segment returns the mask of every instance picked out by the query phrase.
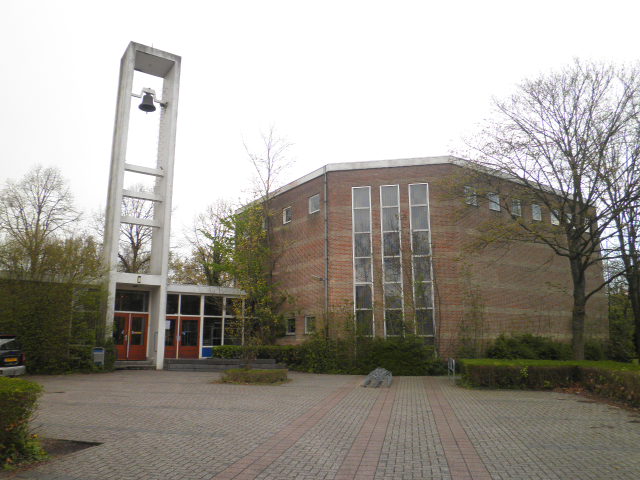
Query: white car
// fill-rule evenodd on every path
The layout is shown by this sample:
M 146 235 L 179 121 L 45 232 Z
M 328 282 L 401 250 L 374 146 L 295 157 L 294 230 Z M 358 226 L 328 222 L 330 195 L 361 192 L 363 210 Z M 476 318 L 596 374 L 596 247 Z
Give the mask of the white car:
M 0 376 L 8 376 L 12 377 L 26 373 L 25 356 L 20 347 L 14 335 L 0 335 Z

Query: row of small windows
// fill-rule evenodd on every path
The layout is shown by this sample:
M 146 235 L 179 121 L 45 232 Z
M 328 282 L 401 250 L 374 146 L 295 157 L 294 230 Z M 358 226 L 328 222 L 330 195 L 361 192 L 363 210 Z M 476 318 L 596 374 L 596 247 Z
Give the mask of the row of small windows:
M 315 333 L 315 327 L 316 329 L 315 320 L 315 316 L 304 316 L 304 333 L 307 335 Z M 296 335 L 296 319 L 293 317 L 286 319 L 285 327 L 286 335 Z
M 308 198 L 308 213 L 312 214 L 316 213 L 320 211 L 320 194 L 316 194 Z M 289 224 L 292 220 L 292 208 L 293 207 L 289 206 L 282 209 L 282 224 Z
M 475 188 L 468 186 L 464 186 L 465 202 L 467 205 L 478 206 L 478 196 L 476 193 Z M 487 197 L 489 204 L 489 209 L 497 212 L 501 211 L 500 196 L 495 193 L 488 193 Z M 522 217 L 522 203 L 520 199 L 511 199 L 510 215 L 517 217 Z M 542 208 L 539 204 L 531 203 L 531 216 L 533 221 L 542 221 Z M 553 210 L 549 212 L 550 214 L 550 222 L 554 225 L 559 225 L 559 210 Z M 566 215 L 570 218 L 570 214 Z

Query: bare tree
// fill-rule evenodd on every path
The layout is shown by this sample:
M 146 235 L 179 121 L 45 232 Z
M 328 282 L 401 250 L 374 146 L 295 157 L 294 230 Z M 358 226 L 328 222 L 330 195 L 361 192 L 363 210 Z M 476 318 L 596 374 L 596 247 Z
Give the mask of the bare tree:
M 118 270 L 130 273 L 147 273 L 149 266 L 153 227 L 123 223 L 120 227 L 120 235 L 118 257 Z M 152 201 L 135 198 L 123 197 L 121 207 L 121 215 L 146 219 L 152 219 L 154 215 L 154 207 Z M 103 209 L 98 213 L 94 214 L 91 221 L 90 230 L 93 236 L 101 242 L 104 236 L 105 220 L 105 213 Z M 142 184 L 136 184 L 129 188 L 133 191 L 143 192 L 149 189 Z
M 281 181 L 281 176 L 284 171 L 291 166 L 292 162 L 287 156 L 287 151 L 292 145 L 283 138 L 277 136 L 275 129 L 273 125 L 266 134 L 261 134 L 263 148 L 260 153 L 252 152 L 245 142 L 244 146 L 250 161 L 254 168 L 255 175 L 254 179 L 255 187 L 254 196 L 258 198 L 263 209 L 266 227 L 269 232 L 271 226 L 271 219 L 272 213 L 270 209 L 271 200 L 273 193 L 279 185 Z
M 636 351 L 640 353 L 640 200 L 640 123 L 636 122 L 623 131 L 612 148 L 612 152 L 609 171 L 605 178 L 606 184 L 606 194 L 603 201 L 613 212 L 612 230 L 613 234 L 612 250 L 619 255 L 619 261 L 610 263 L 618 267 L 610 276 L 621 275 L 626 282 L 626 289 L 634 320 L 635 328 L 634 343 Z
M 604 201 L 611 160 L 619 155 L 615 148 L 622 132 L 637 121 L 640 110 L 640 82 L 637 68 L 618 68 L 611 66 L 577 61 L 560 71 L 522 82 L 515 94 L 505 101 L 495 101 L 496 118 L 488 122 L 475 146 L 476 170 L 492 172 L 483 179 L 490 183 L 496 176 L 513 180 L 517 186 L 499 198 L 508 210 L 512 204 L 506 197 L 524 197 L 526 201 L 542 206 L 557 220 L 557 225 L 550 225 L 545 222 L 531 222 L 519 216 L 514 223 L 515 230 L 502 230 L 504 235 L 519 235 L 530 240 L 543 243 L 569 262 L 573 286 L 572 345 L 575 359 L 584 359 L 584 331 L 586 302 L 605 285 L 587 285 L 587 271 L 601 262 L 601 242 L 607 235 L 617 213 L 624 209 L 634 199 L 626 197 L 614 203 Z
M 148 271 L 151 258 L 150 254 L 153 231 L 152 227 L 142 225 L 122 223 L 120 229 L 120 240 L 118 256 L 119 262 L 119 268 L 121 271 L 134 273 L 144 273 Z M 122 215 L 127 216 L 145 219 L 152 219 L 154 215 L 154 206 L 152 201 L 145 200 L 136 198 L 124 197 L 122 201 Z M 138 191 L 146 191 L 145 187 L 140 184 L 132 186 L 131 190 Z
M 74 207 L 72 195 L 59 170 L 51 167 L 47 168 L 37 166 L 28 172 L 22 180 L 16 182 L 9 180 L 0 194 L 0 230 L 5 244 L 14 247 L 9 249 L 12 262 L 16 260 L 16 253 L 22 260 L 24 269 L 32 278 L 36 278 L 42 274 L 42 267 L 46 260 L 47 245 L 54 240 L 60 239 L 71 230 L 80 218 L 80 214 Z M 3 249 L 6 255 L 7 250 Z

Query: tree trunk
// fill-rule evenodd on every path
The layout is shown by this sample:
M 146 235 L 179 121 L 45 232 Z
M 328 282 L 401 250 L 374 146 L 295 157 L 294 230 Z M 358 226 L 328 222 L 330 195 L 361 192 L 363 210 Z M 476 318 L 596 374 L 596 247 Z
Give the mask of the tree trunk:
M 640 355 L 640 271 L 638 272 L 634 271 L 627 275 L 628 287 L 628 295 L 632 309 L 634 320 L 635 331 L 634 336 L 634 341 L 636 356 Z
M 584 272 L 578 259 L 570 259 L 573 283 L 573 298 L 572 323 L 572 347 L 574 360 L 584 360 L 584 342 L 585 344 L 584 334 L 586 311 L 586 284 Z

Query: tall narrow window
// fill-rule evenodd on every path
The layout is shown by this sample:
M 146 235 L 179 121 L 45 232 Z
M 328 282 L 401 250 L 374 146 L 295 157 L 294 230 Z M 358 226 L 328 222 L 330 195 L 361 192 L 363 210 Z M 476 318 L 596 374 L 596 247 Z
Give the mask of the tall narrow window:
M 499 211 L 501 210 L 500 203 L 500 198 L 498 194 L 494 193 L 488 193 L 487 196 L 489 200 L 489 209 L 495 211 Z
M 364 335 L 373 335 L 374 331 L 373 314 L 373 293 L 371 219 L 371 187 L 352 187 L 352 214 L 353 236 L 354 276 L 354 303 L 357 332 Z
M 308 210 L 309 214 L 315 213 L 319 211 L 320 209 L 320 194 L 316 194 L 308 198 Z
M 522 210 L 521 201 L 518 199 L 512 199 L 512 205 L 511 214 L 514 216 L 518 216 L 516 217 L 522 216 Z
M 541 221 L 542 219 L 542 214 L 540 205 L 536 204 L 532 204 L 531 206 L 532 214 L 532 220 L 537 221 Z
M 285 208 L 282 211 L 282 220 L 283 224 L 286 224 L 291 222 L 292 218 L 292 211 L 290 206 Z
M 559 212 L 557 209 L 553 209 L 550 213 L 550 221 L 552 225 L 559 225 Z
M 476 191 L 474 187 L 470 186 L 464 186 L 465 203 L 468 205 L 478 206 Z
M 384 295 L 385 336 L 401 335 L 404 329 L 403 314 L 403 288 L 402 275 L 401 244 L 400 237 L 401 227 L 400 212 L 399 185 L 380 186 L 381 210 L 383 289 Z
M 409 184 L 410 219 L 411 231 L 412 265 L 412 271 L 416 334 L 426 336 L 433 336 L 435 332 L 432 271 L 430 236 L 430 227 L 428 193 L 428 184 Z

